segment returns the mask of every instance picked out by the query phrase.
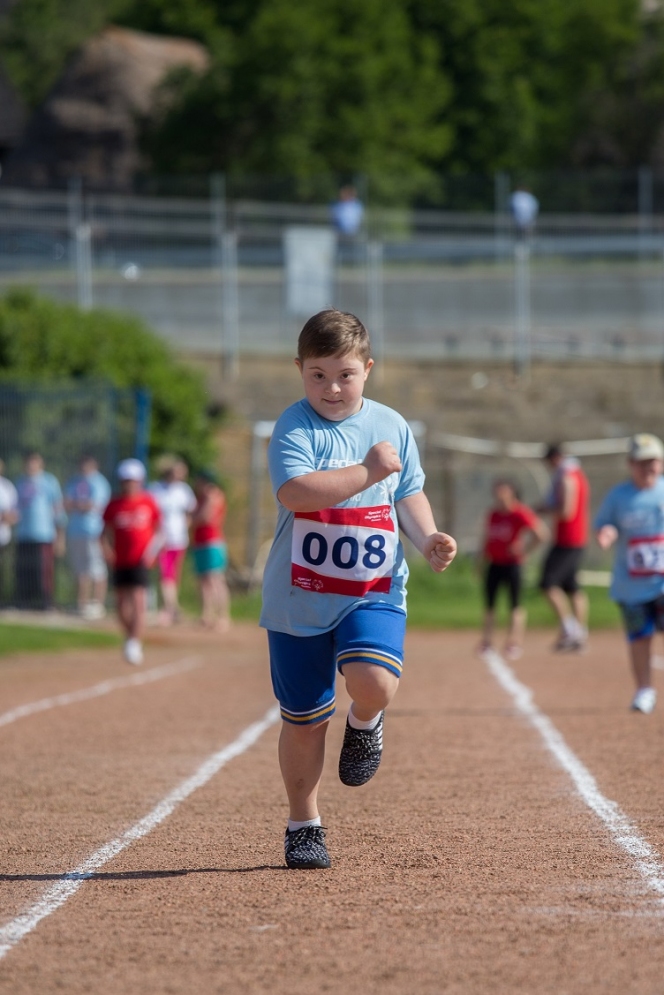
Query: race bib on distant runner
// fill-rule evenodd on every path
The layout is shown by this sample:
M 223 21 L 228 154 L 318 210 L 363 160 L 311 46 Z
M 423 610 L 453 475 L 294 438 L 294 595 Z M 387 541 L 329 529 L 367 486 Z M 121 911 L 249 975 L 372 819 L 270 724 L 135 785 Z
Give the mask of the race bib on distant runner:
M 654 537 L 634 538 L 629 540 L 627 550 L 627 564 L 630 577 L 640 577 L 664 574 L 664 536 L 652 536 Z
M 389 505 L 375 507 L 335 508 L 314 512 L 296 512 L 294 516 L 292 546 L 292 585 L 311 592 L 361 596 L 369 592 L 386 593 L 390 591 L 397 544 L 397 536 Z

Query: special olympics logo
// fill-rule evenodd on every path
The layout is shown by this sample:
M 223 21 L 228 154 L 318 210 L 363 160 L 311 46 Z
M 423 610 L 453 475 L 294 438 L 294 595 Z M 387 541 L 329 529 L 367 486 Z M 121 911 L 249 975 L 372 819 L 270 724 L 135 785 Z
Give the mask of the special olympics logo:
M 322 591 L 324 586 L 322 581 L 320 580 L 314 580 L 312 584 L 313 589 L 318 592 Z

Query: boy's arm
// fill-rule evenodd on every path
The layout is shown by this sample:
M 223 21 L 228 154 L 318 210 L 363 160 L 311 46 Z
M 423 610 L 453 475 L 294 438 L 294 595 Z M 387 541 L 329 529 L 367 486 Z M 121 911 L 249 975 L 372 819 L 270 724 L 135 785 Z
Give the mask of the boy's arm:
M 402 530 L 410 540 L 428 561 L 434 571 L 441 572 L 447 568 L 456 556 L 457 544 L 452 537 L 444 533 L 437 531 L 430 504 L 423 491 L 414 494 L 397 501 L 396 508 L 399 523 Z
M 606 524 L 596 530 L 596 539 L 601 549 L 605 551 L 611 548 L 611 547 L 618 538 L 619 534 L 618 530 L 614 525 Z
M 601 549 L 605 551 L 609 550 L 619 537 L 619 530 L 615 523 L 616 518 L 614 507 L 613 496 L 614 492 L 610 491 L 605 497 L 601 504 L 594 521 L 595 535 L 597 542 Z
M 334 470 L 313 471 L 289 480 L 280 487 L 277 493 L 277 498 L 284 507 L 293 512 L 313 512 L 332 507 L 362 491 L 402 469 L 400 458 L 394 446 L 388 442 L 379 442 L 370 449 L 362 463 Z
M 114 536 L 114 531 L 108 523 L 104 523 L 104 527 L 100 539 L 103 555 L 106 562 L 110 565 L 114 565 L 115 561 Z

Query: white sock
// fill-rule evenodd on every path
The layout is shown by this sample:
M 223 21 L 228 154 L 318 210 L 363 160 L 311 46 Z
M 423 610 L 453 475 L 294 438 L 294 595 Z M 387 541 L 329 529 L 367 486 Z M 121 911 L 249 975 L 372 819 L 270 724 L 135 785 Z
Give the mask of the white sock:
M 321 819 L 319 815 L 313 819 L 301 821 L 288 820 L 288 830 L 292 832 L 296 830 L 311 826 L 321 826 Z
M 577 637 L 578 633 L 578 624 L 574 616 L 570 615 L 562 619 L 562 628 L 566 637 L 573 639 Z
M 373 730 L 377 725 L 380 719 L 381 712 L 369 721 L 362 721 L 356 718 L 353 712 L 351 704 L 348 715 L 348 721 L 351 727 L 358 730 L 365 730 L 363 731 Z

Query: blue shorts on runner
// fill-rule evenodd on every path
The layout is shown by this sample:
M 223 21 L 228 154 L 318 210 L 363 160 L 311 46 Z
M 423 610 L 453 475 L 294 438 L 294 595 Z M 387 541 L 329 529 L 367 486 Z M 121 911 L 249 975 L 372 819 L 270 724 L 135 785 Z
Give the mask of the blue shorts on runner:
M 368 663 L 384 667 L 398 677 L 402 673 L 406 614 L 399 608 L 379 602 L 360 605 L 344 617 L 334 629 L 315 636 L 304 637 L 268 630 L 272 682 L 275 695 L 280 704 L 282 719 L 294 724 L 311 724 L 327 720 L 334 714 L 336 669 L 341 673 L 346 663 Z
M 628 641 L 632 642 L 641 639 L 650 637 L 657 632 L 664 632 L 664 594 L 656 599 L 644 603 L 634 604 L 619 603 Z

